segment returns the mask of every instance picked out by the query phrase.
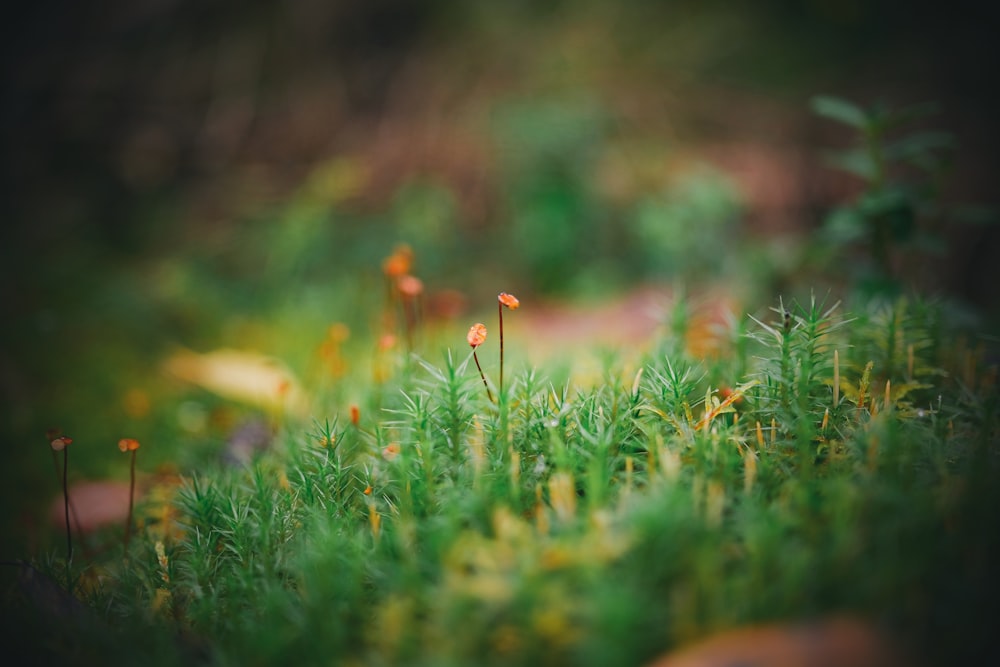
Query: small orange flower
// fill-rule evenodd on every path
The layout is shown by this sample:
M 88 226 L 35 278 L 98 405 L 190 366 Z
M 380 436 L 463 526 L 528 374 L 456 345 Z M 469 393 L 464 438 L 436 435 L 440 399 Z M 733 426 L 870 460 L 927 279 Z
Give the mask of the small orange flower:
M 423 292 L 424 286 L 421 280 L 411 275 L 403 275 L 397 279 L 397 288 L 402 295 L 413 298 L 418 296 Z
M 392 333 L 387 333 L 380 336 L 378 342 L 378 346 L 379 350 L 385 351 L 393 348 L 396 344 L 396 338 Z
M 487 335 L 487 330 L 484 324 L 480 323 L 475 323 L 469 330 L 467 337 L 467 341 L 472 348 L 476 348 L 485 342 Z
M 118 447 L 121 452 L 133 451 L 138 449 L 140 447 L 140 443 L 136 440 L 131 438 L 124 438 L 119 440 Z
M 353 403 L 350 407 L 350 420 L 352 424 L 356 427 L 358 426 L 360 419 L 360 410 L 358 406 Z
M 371 485 L 367 485 L 363 492 L 364 495 L 371 495 L 372 491 L 372 489 Z
M 346 341 L 350 336 L 350 329 L 346 324 L 339 322 L 335 322 L 329 326 L 327 334 L 328 339 L 336 343 L 340 343 Z
M 55 451 L 60 451 L 64 450 L 66 446 L 72 443 L 72 439 L 64 436 L 60 436 L 53 439 L 50 444 L 52 449 Z
M 383 261 L 382 268 L 386 276 L 393 278 L 397 278 L 405 275 L 409 272 L 412 265 L 413 255 L 412 249 L 407 244 L 402 244 L 397 246 L 393 253 Z
M 389 461 L 393 460 L 399 455 L 400 451 L 400 447 L 398 443 L 391 443 L 384 448 L 383 447 L 382 454 L 383 458 Z
M 516 310 L 519 306 L 519 300 L 513 295 L 503 292 L 498 295 L 499 302 L 511 310 Z
M 718 391 L 718 396 L 725 401 L 734 395 L 734 390 L 727 386 L 723 386 Z M 743 403 L 743 395 L 741 392 L 736 394 L 736 397 L 731 402 L 735 405 L 739 405 Z

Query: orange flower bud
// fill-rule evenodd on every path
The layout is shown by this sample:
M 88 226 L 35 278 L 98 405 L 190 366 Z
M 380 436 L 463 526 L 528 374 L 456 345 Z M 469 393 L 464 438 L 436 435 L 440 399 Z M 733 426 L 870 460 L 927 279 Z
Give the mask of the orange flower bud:
M 64 436 L 59 437 L 55 438 L 50 442 L 51 448 L 55 451 L 62 451 L 68 445 L 72 443 L 72 439 Z
M 360 410 L 358 406 L 352 404 L 350 407 L 350 421 L 355 427 L 358 426 L 360 419 Z
M 487 335 L 487 330 L 484 324 L 480 323 L 475 323 L 469 330 L 467 337 L 467 341 L 472 348 L 476 348 L 485 342 Z
M 121 452 L 133 451 L 138 449 L 140 447 L 140 443 L 136 440 L 131 438 L 124 438 L 119 440 L 118 447 Z
M 383 458 L 389 461 L 393 460 L 399 455 L 400 451 L 400 447 L 398 443 L 391 443 L 384 448 L 383 447 L 382 454 Z
M 275 388 L 276 390 L 276 395 L 279 397 L 284 397 L 290 392 L 291 388 L 291 383 L 286 379 L 281 379 Z
M 402 295 L 409 297 L 414 297 L 418 296 L 422 293 L 424 288 L 423 283 L 421 280 L 411 275 L 403 275 L 397 279 L 397 288 Z
M 390 333 L 385 334 L 381 335 L 378 341 L 378 348 L 383 351 L 389 350 L 395 346 L 396 342 L 396 337 Z
M 511 310 L 516 310 L 519 306 L 519 300 L 514 296 L 505 292 L 501 292 L 498 296 L 499 302 Z
M 388 277 L 397 278 L 405 275 L 409 272 L 412 265 L 413 253 L 412 249 L 407 244 L 401 244 L 396 248 L 392 254 L 384 260 L 382 265 L 383 271 Z
M 743 403 L 743 396 L 742 392 L 737 393 L 731 388 L 727 386 L 723 386 L 718 391 L 719 397 L 725 401 L 732 397 L 731 403 L 735 405 L 739 405 Z M 734 393 L 736 394 L 734 398 Z
M 335 322 L 328 327 L 328 339 L 334 342 L 338 343 L 346 341 L 350 336 L 350 329 L 346 324 L 339 322 Z

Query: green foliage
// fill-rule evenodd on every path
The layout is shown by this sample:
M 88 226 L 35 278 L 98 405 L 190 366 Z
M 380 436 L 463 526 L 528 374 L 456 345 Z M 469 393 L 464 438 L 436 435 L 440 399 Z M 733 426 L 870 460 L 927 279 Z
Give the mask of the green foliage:
M 721 174 L 707 167 L 703 167 L 684 174 L 657 196 L 647 196 L 637 204 L 635 215 L 635 236 L 640 256 L 652 275 L 667 276 L 682 275 L 689 279 L 700 279 L 721 271 L 729 254 L 719 252 L 719 246 L 732 243 L 741 213 L 739 197 L 733 185 Z
M 866 109 L 840 98 L 819 95 L 811 101 L 815 113 L 850 128 L 856 136 L 854 147 L 828 155 L 828 164 L 860 179 L 864 186 L 853 202 L 835 209 L 828 215 L 816 242 L 836 249 L 839 263 L 862 293 L 898 295 L 902 287 L 920 275 L 920 261 L 928 256 L 941 257 L 946 249 L 946 225 L 966 222 L 966 217 L 958 207 L 945 207 L 940 194 L 955 142 L 949 133 L 912 127 L 937 112 L 934 105 L 924 103 L 895 110 L 878 104 Z M 861 247 L 868 256 L 851 261 L 850 255 L 842 256 L 840 251 Z
M 608 210 L 589 182 L 599 150 L 606 140 L 608 121 L 607 112 L 592 100 L 558 99 L 513 102 L 501 107 L 495 115 L 494 123 L 511 223 L 498 240 L 511 259 L 522 263 L 531 283 L 547 291 L 565 290 L 568 277 L 575 276 L 581 266 L 595 259 L 595 249 L 607 240 Z
M 720 172 L 704 164 L 686 166 L 662 185 L 635 193 L 635 200 L 616 205 L 597 181 L 605 160 L 629 149 L 618 144 L 612 112 L 593 100 L 572 97 L 515 101 L 499 107 L 492 121 L 501 171 L 503 200 L 509 219 L 496 238 L 493 249 L 539 290 L 564 294 L 582 286 L 600 286 L 616 280 L 683 276 L 698 281 L 730 268 L 724 265 L 735 258 L 719 249 L 733 247 L 743 206 L 735 186 Z
M 427 360 L 399 365 L 392 395 L 378 388 L 388 412 L 373 427 L 322 419 L 310 429 L 289 422 L 276 446 L 244 467 L 203 470 L 186 478 L 167 506 L 173 519 L 138 532 L 128 551 L 72 566 L 102 572 L 97 588 L 78 576 L 74 596 L 84 601 L 100 632 L 74 638 L 86 655 L 141 654 L 157 645 L 157 664 L 181 664 L 195 651 L 209 664 L 268 664 L 281 660 L 383 664 L 607 664 L 643 664 L 660 652 L 719 628 L 752 622 L 847 611 L 889 621 L 900 637 L 937 658 L 978 656 L 985 637 L 982 613 L 992 601 L 971 582 L 997 580 L 986 564 L 999 553 L 994 533 L 980 528 L 996 522 L 997 410 L 996 372 L 980 365 L 984 349 L 954 347 L 951 327 L 938 304 L 913 299 L 845 314 L 813 298 L 808 303 L 777 303 L 772 321 L 750 320 L 745 347 L 712 362 L 696 359 L 668 336 L 685 335 L 682 322 L 627 375 L 611 361 L 596 386 L 554 386 L 535 368 L 513 376 L 508 398 L 496 405 L 484 398 L 476 371 L 446 352 L 441 367 Z M 45 614 L 31 595 L 15 599 L 26 610 L 20 628 Z M 64 581 L 59 557 L 37 563 L 56 581 Z

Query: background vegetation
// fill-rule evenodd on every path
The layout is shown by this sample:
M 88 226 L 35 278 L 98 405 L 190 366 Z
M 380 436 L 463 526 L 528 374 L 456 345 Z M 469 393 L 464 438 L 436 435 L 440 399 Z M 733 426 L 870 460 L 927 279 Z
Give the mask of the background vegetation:
M 38 4 L 20 6 L 4 32 L 2 295 L 3 540 L 4 559 L 57 553 L 63 534 L 47 517 L 60 486 L 48 460 L 46 430 L 57 426 L 73 438 L 71 477 L 127 480 L 129 465 L 113 445 L 123 436 L 139 439 L 141 470 L 151 479 L 219 469 L 212 485 L 186 488 L 181 509 L 267 561 L 248 573 L 189 544 L 181 581 L 198 584 L 221 567 L 236 588 L 185 603 L 185 620 L 221 640 L 225 660 L 296 649 L 315 661 L 328 649 L 372 659 L 351 644 L 373 618 L 416 618 L 443 633 L 468 607 L 411 583 L 425 574 L 447 589 L 447 573 L 469 571 L 445 552 L 459 540 L 510 540 L 526 560 L 500 569 L 516 582 L 510 635 L 524 638 L 529 610 L 547 610 L 573 627 L 610 626 L 613 632 L 555 657 L 521 645 L 518 660 L 575 660 L 628 644 L 631 663 L 715 627 L 845 607 L 890 615 L 917 608 L 928 615 L 896 621 L 914 634 L 966 598 L 996 545 L 975 529 L 993 518 L 971 491 L 955 503 L 908 492 L 921 484 L 948 498 L 960 483 L 986 495 L 989 483 L 966 477 L 996 445 L 988 397 L 957 381 L 969 365 L 994 365 L 996 233 L 992 226 L 996 98 L 985 82 L 996 48 L 977 3 L 957 3 L 942 17 L 931 3 L 513 2 L 384 2 Z M 596 306 L 649 284 L 662 289 L 660 329 L 644 348 L 605 355 L 600 371 L 583 361 L 603 352 L 565 345 L 567 361 L 535 363 L 530 346 L 557 330 L 527 329 L 508 349 L 513 396 L 541 412 L 479 427 L 556 448 L 544 420 L 566 418 L 575 424 L 566 447 L 616 446 L 596 473 L 574 454 L 558 470 L 587 485 L 588 510 L 620 506 L 627 456 L 635 465 L 678 428 L 600 415 L 631 400 L 671 416 L 763 373 L 749 349 L 729 348 L 716 369 L 688 344 L 704 334 L 691 314 L 720 295 L 733 308 L 730 337 L 770 336 L 744 314 L 776 328 L 778 348 L 761 353 L 790 382 L 782 363 L 818 363 L 816 380 L 752 399 L 749 423 L 788 420 L 788 447 L 759 471 L 762 493 L 726 515 L 729 532 L 708 528 L 690 488 L 709 465 L 727 499 L 741 492 L 743 458 L 711 459 L 711 442 L 687 433 L 682 491 L 655 490 L 623 520 L 639 546 L 607 561 L 572 563 L 548 580 L 543 560 L 565 544 L 520 544 L 520 514 L 534 507 L 534 485 L 476 488 L 473 471 L 458 465 L 447 484 L 475 501 L 460 511 L 440 498 L 414 501 L 431 552 L 423 562 L 377 572 L 364 565 L 368 545 L 322 524 L 331 507 L 319 495 L 299 505 L 307 486 L 332 473 L 312 459 L 287 459 L 295 441 L 320 458 L 310 434 L 329 425 L 348 438 L 351 405 L 359 405 L 369 433 L 354 445 L 382 452 L 379 428 L 417 428 L 419 408 L 463 407 L 454 424 L 494 415 L 477 391 L 447 375 L 465 361 L 464 332 L 474 320 L 492 323 L 494 294 L 510 290 L 526 304 L 509 322 L 557 302 Z M 810 467 L 800 450 L 821 435 L 820 387 L 833 385 L 831 359 L 780 346 L 814 344 L 812 294 L 827 306 L 843 298 L 845 374 L 857 388 L 866 361 L 874 360 L 878 383 L 914 380 L 905 367 L 907 343 L 925 356 L 924 379 L 951 401 L 933 419 L 883 425 L 887 447 L 914 438 L 929 451 L 900 463 L 885 485 L 840 487 L 837 475 L 797 490 L 794 473 Z M 191 380 L 175 366 L 184 351 L 206 353 L 228 347 L 281 362 L 278 370 L 308 397 L 301 415 Z M 402 242 L 414 249 L 413 273 L 425 283 L 424 317 L 414 349 L 434 370 L 412 365 L 399 327 L 397 346 L 379 358 L 388 307 L 382 263 Z M 333 645 L 313 648 L 269 636 L 229 654 L 263 620 L 296 613 L 295 576 L 325 587 L 313 600 L 341 599 L 345 607 L 321 627 L 317 608 L 284 628 L 297 636 L 333 633 Z M 246 424 L 266 424 L 276 459 L 249 476 L 220 464 Z M 417 655 L 460 662 L 488 643 L 495 612 L 477 606 L 468 645 L 424 655 L 404 630 L 382 659 Z M 142 591 L 138 605 L 150 610 L 158 575 L 152 536 L 134 546 L 151 570 L 121 573 L 123 590 Z M 734 554 L 751 544 L 791 573 L 778 590 L 731 610 L 740 587 L 757 595 L 775 567 Z M 840 413 L 838 440 L 850 451 L 843 469 L 864 461 L 872 434 Z M 968 426 L 962 457 L 941 461 L 933 445 L 950 439 L 946 417 Z M 906 590 L 909 575 L 940 572 L 920 605 L 891 605 Z M 351 468 L 349 506 L 370 536 L 362 472 Z M 567 550 L 611 538 L 591 526 L 566 528 Z M 407 545 L 389 526 L 374 563 L 392 563 Z M 959 539 L 921 550 L 956 513 L 962 509 Z M 276 468 L 301 471 L 291 496 L 276 488 Z M 627 607 L 657 593 L 668 599 L 647 618 Z M 795 318 L 795 340 L 771 308 L 781 297 Z M 601 600 L 589 618 L 564 618 L 580 599 Z M 860 585 L 838 590 L 868 556 L 874 565 Z M 685 375 L 696 379 L 668 406 L 666 386 Z M 505 447 L 482 475 L 510 476 Z M 539 397 L 567 386 L 564 415 Z M 930 409 L 937 393 L 914 388 L 913 409 Z M 88 601 L 134 613 L 113 591 Z M 707 596 L 674 586 L 693 569 Z M 313 550 L 291 538 L 303 524 L 319 536 Z M 629 584 L 616 590 L 594 574 L 606 567 Z M 152 633 L 152 644 L 174 660 L 174 639 Z M 639 466 L 632 483 L 656 489 L 657 477 Z M 308 575 L 335 565 L 348 573 L 335 580 Z M 811 523 L 842 527 L 820 535 L 796 530 Z M 266 596 L 259 618 L 236 612 Z M 868 531 L 862 522 L 881 511 L 891 519 Z M 977 634 L 954 632 L 949 648 Z M 537 482 L 551 494 L 551 468 Z M 641 366 L 641 391 L 629 390 Z

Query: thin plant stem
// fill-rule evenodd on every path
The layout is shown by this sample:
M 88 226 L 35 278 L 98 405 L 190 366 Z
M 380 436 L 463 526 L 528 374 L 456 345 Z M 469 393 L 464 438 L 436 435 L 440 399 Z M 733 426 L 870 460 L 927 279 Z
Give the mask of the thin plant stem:
M 67 591 L 71 592 L 73 588 L 71 572 L 71 564 L 73 553 L 71 534 L 68 486 L 68 447 L 63 447 L 63 462 L 62 481 L 64 500 L 64 513 L 66 532 L 67 545 L 66 574 L 66 579 Z
M 137 450 L 132 450 L 131 454 L 130 473 L 130 483 L 129 504 L 128 513 L 125 526 L 124 548 L 127 555 L 130 538 L 133 515 L 135 484 L 135 472 L 136 454 Z
M 504 344 L 503 319 L 502 315 L 504 306 L 502 302 L 498 302 L 499 331 L 500 351 L 499 384 L 499 392 L 502 397 L 503 394 Z
M 833 406 L 835 410 L 839 404 L 840 380 L 839 355 L 839 350 L 834 349 L 833 374 Z
M 70 500 L 69 508 L 72 521 L 78 532 L 81 532 L 81 526 L 79 518 L 74 505 Z M 57 452 L 53 449 L 52 454 L 53 465 L 56 477 L 57 483 L 60 483 L 62 475 L 58 461 Z
M 503 377 L 504 355 L 503 309 L 506 307 L 512 310 L 518 308 L 519 302 L 517 298 L 510 294 L 502 292 L 498 295 L 498 314 L 500 338 L 500 360 L 499 391 L 501 401 L 503 397 Z
M 123 452 L 131 452 L 130 465 L 130 474 L 129 503 L 125 526 L 124 543 L 124 550 L 127 559 L 128 550 L 131 534 L 133 520 L 135 489 L 135 475 L 136 453 L 141 444 L 137 440 L 130 438 L 124 438 L 118 441 L 118 448 Z
M 412 352 L 414 348 L 414 342 L 417 330 L 420 323 L 421 303 L 421 298 L 418 293 L 417 295 L 404 295 L 402 301 L 405 330 L 405 335 L 408 351 Z
M 69 507 L 68 482 L 67 474 L 68 468 L 68 446 L 63 449 L 63 460 L 62 481 L 64 500 L 64 514 L 66 531 L 67 545 L 67 560 L 71 559 L 73 551 L 72 547 Z
M 482 369 L 475 350 L 473 350 L 473 357 L 480 374 L 485 387 L 487 392 L 488 397 L 491 402 L 495 403 L 494 399 Z

